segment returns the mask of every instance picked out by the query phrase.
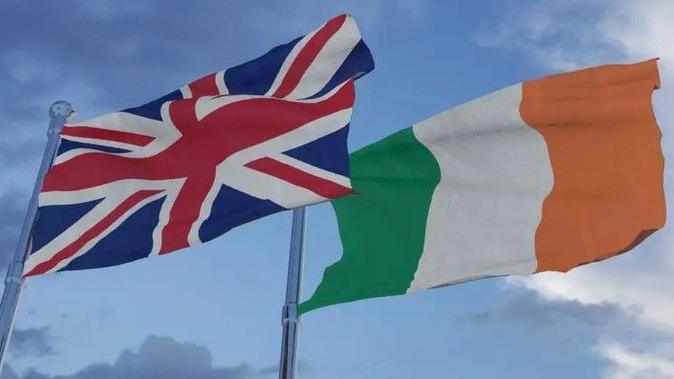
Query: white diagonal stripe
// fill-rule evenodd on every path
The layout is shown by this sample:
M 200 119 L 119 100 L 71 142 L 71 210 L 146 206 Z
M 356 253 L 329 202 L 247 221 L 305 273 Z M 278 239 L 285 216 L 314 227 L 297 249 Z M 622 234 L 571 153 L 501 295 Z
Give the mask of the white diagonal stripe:
M 242 166 L 247 163 L 262 157 L 274 155 L 292 149 L 330 134 L 344 127 L 350 120 L 352 109 L 348 108 L 314 120 L 294 130 L 261 143 L 242 150 L 230 156 L 217 166 L 228 166 L 226 165 Z
M 101 202 L 91 211 L 77 222 L 71 226 L 63 233 L 39 250 L 30 255 L 25 262 L 24 273 L 28 273 L 33 270 L 36 266 L 53 258 L 55 255 L 75 241 L 82 235 L 82 230 L 88 230 L 94 226 L 110 213 L 110 211 L 119 205 L 121 201 L 115 202 L 109 198 Z M 164 193 L 158 193 L 141 201 L 125 212 L 122 216 L 117 218 L 110 226 L 82 246 L 76 253 L 69 257 L 60 261 L 52 268 L 46 272 L 54 272 L 64 267 L 78 257 L 82 255 L 92 248 L 102 239 L 117 228 L 118 226 L 126 220 L 127 216 L 134 213 L 149 203 L 164 196 Z
M 260 199 L 269 200 L 283 207 L 288 209 L 303 205 L 307 205 L 325 201 L 326 199 L 305 188 L 298 186 L 275 177 L 244 166 L 234 165 L 228 165 L 218 169 L 218 179 L 221 183 Z
M 277 154 L 270 157 L 278 161 L 298 169 L 314 176 L 328 180 L 338 184 L 344 187 L 351 188 L 350 179 L 342 175 L 326 170 L 320 168 L 289 156 L 285 154 Z
M 151 142 L 144 146 L 138 146 L 115 141 L 94 138 L 76 137 L 64 135 L 63 139 L 106 146 L 122 148 L 130 151 L 126 153 L 114 153 L 118 155 L 131 158 L 140 157 L 147 157 L 158 153 L 176 141 L 180 137 L 180 133 L 170 122 L 168 115 L 168 107 L 171 102 L 167 102 L 162 105 L 161 112 L 165 121 L 154 120 L 124 112 L 116 112 L 85 121 L 80 124 L 70 124 L 66 126 L 75 127 L 86 127 L 133 133 L 154 138 Z M 60 164 L 83 154 L 94 152 L 99 153 L 106 153 L 88 148 L 77 148 L 55 157 L 54 165 Z
M 299 54 L 306 44 L 325 24 L 325 22 L 323 25 L 305 36 L 297 42 L 293 48 L 284 61 L 270 88 L 268 90 L 265 95 L 268 96 L 272 95 L 278 88 L 282 82 L 295 59 Z
M 285 97 L 292 98 L 302 98 L 311 96 L 317 93 L 324 88 L 344 62 L 353 49 L 361 39 L 360 33 L 355 22 L 352 17 L 347 16 L 342 26 L 326 43 L 304 73 L 299 82 L 293 91 Z

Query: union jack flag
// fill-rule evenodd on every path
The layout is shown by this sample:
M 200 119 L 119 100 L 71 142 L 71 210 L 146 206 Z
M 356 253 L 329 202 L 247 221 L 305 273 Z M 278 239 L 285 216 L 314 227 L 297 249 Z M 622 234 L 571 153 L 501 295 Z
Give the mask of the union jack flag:
M 351 192 L 346 141 L 354 96 L 353 80 L 372 70 L 375 64 L 351 16 L 341 15 L 329 21 L 313 32 L 273 49 L 263 56 L 235 67 L 208 75 L 145 105 L 102 116 L 77 124 L 68 124 L 63 129 L 57 156 L 46 176 L 39 199 L 38 217 L 33 228 L 31 253 L 25 262 L 24 277 L 57 271 L 86 269 L 116 265 L 150 256 L 164 254 L 212 239 L 239 225 L 273 213 L 342 196 Z

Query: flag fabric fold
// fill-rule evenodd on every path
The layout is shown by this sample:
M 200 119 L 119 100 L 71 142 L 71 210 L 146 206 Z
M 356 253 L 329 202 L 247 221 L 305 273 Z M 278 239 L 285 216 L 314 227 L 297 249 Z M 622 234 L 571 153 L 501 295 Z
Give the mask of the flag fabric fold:
M 665 224 L 665 207 L 663 185 L 664 158 L 660 147 L 660 135 L 651 104 L 652 91 L 660 86 L 656 59 L 631 65 L 608 65 L 543 78 L 513 85 L 435 116 L 351 154 L 350 167 L 354 194 L 332 201 L 337 216 L 344 256 L 325 270 L 324 276 L 312 297 L 300 305 L 301 313 L 333 304 L 374 297 L 402 294 L 491 276 L 524 275 L 544 271 L 564 271 L 626 252 Z
M 63 127 L 58 153 L 52 167 L 47 173 L 39 200 L 39 209 L 32 235 L 31 252 L 25 263 L 24 276 L 32 276 L 56 271 L 86 269 L 116 265 L 150 256 L 164 254 L 210 240 L 239 225 L 276 212 L 338 197 L 351 192 L 346 141 L 354 97 L 354 80 L 373 69 L 373 60 L 352 16 L 342 15 L 330 20 L 314 31 L 249 62 L 205 76 L 150 103 Z

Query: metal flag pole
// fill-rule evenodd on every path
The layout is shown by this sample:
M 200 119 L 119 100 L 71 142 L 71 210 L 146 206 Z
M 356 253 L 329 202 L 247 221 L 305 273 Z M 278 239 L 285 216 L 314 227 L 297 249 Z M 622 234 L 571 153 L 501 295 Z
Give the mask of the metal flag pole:
M 74 111 L 71 105 L 65 101 L 56 101 L 49 109 L 50 122 L 48 132 L 48 141 L 43 155 L 41 164 L 24 220 L 20 236 L 11 262 L 6 273 L 4 290 L 0 304 L 0 373 L 2 369 L 13 327 L 15 316 L 24 282 L 22 277 L 25 259 L 29 251 L 32 228 L 37 214 L 38 204 L 38 198 L 43 182 L 45 174 L 51 165 L 59 144 L 59 134 L 67 119 Z
M 283 330 L 281 355 L 279 369 L 279 379 L 294 379 L 296 371 L 296 354 L 299 322 L 298 307 L 298 303 L 301 287 L 302 261 L 304 246 L 304 239 L 306 215 L 306 207 L 301 207 L 293 210 L 289 259 L 286 294 L 286 301 L 282 311 L 282 318 Z

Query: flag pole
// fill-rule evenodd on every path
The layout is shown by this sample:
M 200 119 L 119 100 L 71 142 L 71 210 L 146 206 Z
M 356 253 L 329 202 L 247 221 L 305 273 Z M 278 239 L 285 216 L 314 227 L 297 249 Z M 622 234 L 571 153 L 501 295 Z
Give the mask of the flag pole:
M 306 215 L 306 207 L 293 209 L 287 282 L 286 293 L 286 301 L 282 311 L 282 318 L 283 330 L 281 355 L 279 369 L 279 379 L 294 379 L 296 371 L 296 354 L 299 322 L 298 307 L 298 303 L 301 287 L 302 261 L 304 246 L 304 239 Z
M 22 277 L 25 259 L 29 251 L 32 228 L 37 215 L 38 203 L 38 198 L 46 172 L 50 167 L 58 147 L 60 132 L 67 119 L 74 111 L 70 103 L 63 101 L 56 101 L 49 109 L 50 122 L 48 130 L 48 142 L 43 154 L 42 160 L 27 211 L 24 218 L 22 230 L 11 262 L 6 273 L 4 290 L 0 304 L 0 373 L 3 366 L 13 327 L 20 296 L 25 281 Z

